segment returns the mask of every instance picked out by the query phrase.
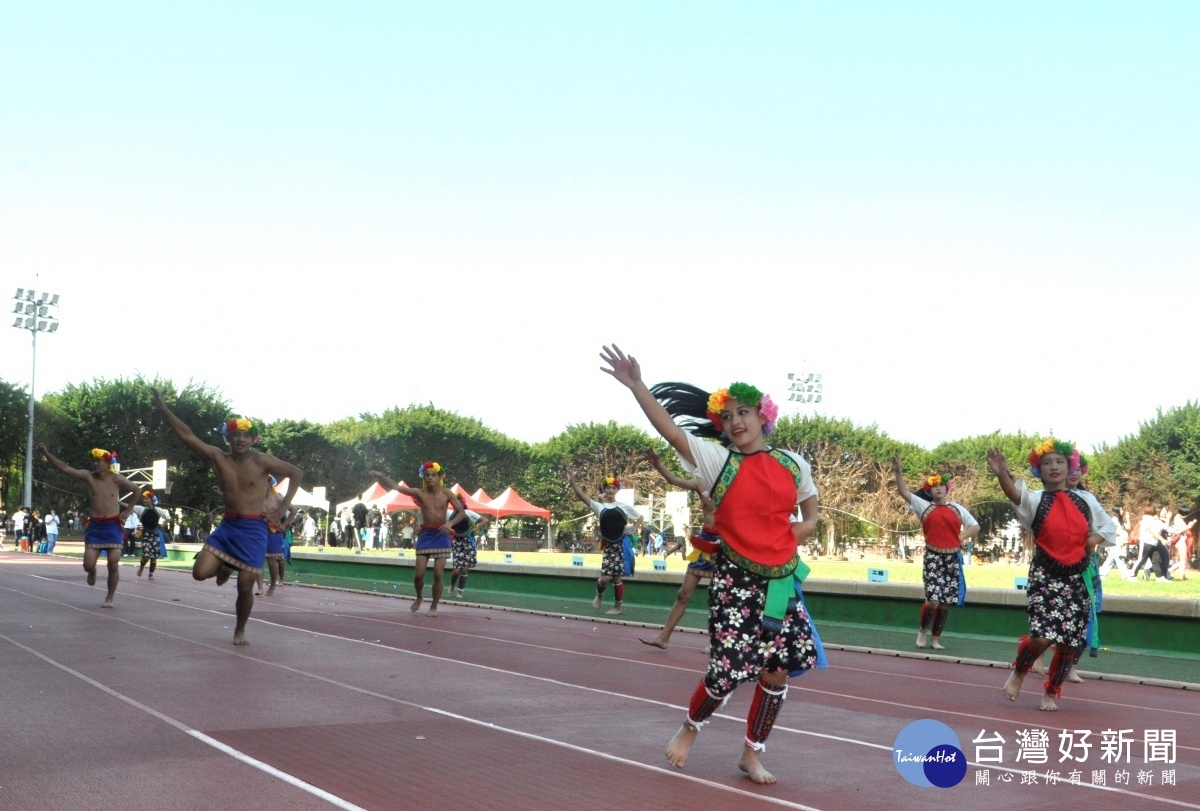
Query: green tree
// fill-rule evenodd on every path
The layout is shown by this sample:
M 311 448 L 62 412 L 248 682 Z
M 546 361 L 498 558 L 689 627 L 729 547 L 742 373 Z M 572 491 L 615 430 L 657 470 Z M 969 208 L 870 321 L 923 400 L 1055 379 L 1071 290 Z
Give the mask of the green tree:
M 39 441 L 44 441 L 57 456 L 75 468 L 90 468 L 90 451 L 94 446 L 117 451 L 123 468 L 149 467 L 155 459 L 167 459 L 169 492 L 160 496 L 165 507 L 181 506 L 205 515 L 219 505 L 219 497 L 211 490 L 215 481 L 206 464 L 194 456 L 166 425 L 153 403 L 150 386 L 159 388 L 168 404 L 201 440 L 221 447 L 220 429 L 231 410 L 228 402 L 217 392 L 202 384 L 190 383 L 178 392 L 173 382 L 156 379 L 151 382 L 140 378 L 73 384 L 42 398 L 44 417 L 39 417 Z M 63 493 L 79 493 L 78 482 L 71 481 L 42 462 L 35 472 L 38 480 Z
M 587 509 L 575 497 L 566 480 L 566 469 L 572 469 L 585 492 L 598 492 L 600 480 L 605 476 L 614 475 L 621 479 L 624 487 L 633 487 L 640 493 L 661 497 L 666 488 L 665 483 L 645 460 L 645 451 L 653 449 L 672 465 L 675 455 L 662 440 L 634 427 L 611 422 L 570 425 L 560 434 L 532 448 L 532 459 L 523 477 L 520 490 L 526 499 L 550 510 L 555 521 L 578 516 Z
M 1141 424 L 1137 434 L 1123 438 L 1113 447 L 1102 447 L 1093 463 L 1089 477 L 1094 479 L 1093 486 L 1111 506 L 1120 505 L 1137 515 L 1144 506 L 1167 507 L 1185 513 L 1192 513 L 1200 509 L 1200 403 L 1190 401 L 1183 406 L 1163 411 L 1160 407 L 1154 419 Z
M 28 391 L 0 379 L 0 493 L 3 497 L 4 505 L 10 515 L 20 499 L 20 493 L 23 486 L 23 467 L 28 425 Z

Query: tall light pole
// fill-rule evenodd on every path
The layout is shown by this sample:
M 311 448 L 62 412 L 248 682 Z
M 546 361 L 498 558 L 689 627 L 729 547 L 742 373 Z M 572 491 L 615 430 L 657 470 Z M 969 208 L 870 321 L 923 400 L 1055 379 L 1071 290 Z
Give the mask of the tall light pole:
M 57 315 L 60 295 L 43 292 L 39 294 L 31 289 L 17 288 L 12 304 L 13 327 L 29 331 L 32 339 L 32 363 L 28 411 L 28 431 L 24 475 L 24 497 L 22 506 L 32 507 L 32 496 L 35 402 L 36 346 L 36 337 L 39 332 L 55 333 L 60 325 Z

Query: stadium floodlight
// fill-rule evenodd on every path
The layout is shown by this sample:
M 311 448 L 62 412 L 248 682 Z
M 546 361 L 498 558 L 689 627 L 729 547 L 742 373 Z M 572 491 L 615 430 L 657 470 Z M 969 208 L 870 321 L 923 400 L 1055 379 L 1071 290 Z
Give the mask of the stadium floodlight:
M 59 326 L 59 318 L 51 311 L 58 307 L 59 295 L 43 291 L 39 296 L 34 289 L 17 288 L 12 303 L 12 312 L 16 315 L 12 327 L 29 331 L 31 335 L 32 355 L 31 377 L 29 389 L 27 442 L 24 474 L 23 505 L 29 506 L 33 505 L 32 490 L 33 474 L 32 470 L 35 409 L 36 349 L 36 337 L 39 332 L 55 333 Z

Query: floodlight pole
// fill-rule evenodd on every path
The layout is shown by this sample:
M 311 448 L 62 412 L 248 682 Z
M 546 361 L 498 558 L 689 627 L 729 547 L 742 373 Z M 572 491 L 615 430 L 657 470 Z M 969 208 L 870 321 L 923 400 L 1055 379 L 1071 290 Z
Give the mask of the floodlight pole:
M 50 308 L 57 308 L 59 295 L 43 292 L 39 298 L 35 291 L 19 288 L 13 300 L 13 313 L 19 315 L 13 327 L 28 330 L 31 335 L 32 358 L 28 410 L 28 428 L 23 483 L 23 506 L 32 508 L 32 497 L 35 409 L 36 345 L 36 337 L 39 331 L 53 332 L 58 328 L 59 319 L 50 313 Z

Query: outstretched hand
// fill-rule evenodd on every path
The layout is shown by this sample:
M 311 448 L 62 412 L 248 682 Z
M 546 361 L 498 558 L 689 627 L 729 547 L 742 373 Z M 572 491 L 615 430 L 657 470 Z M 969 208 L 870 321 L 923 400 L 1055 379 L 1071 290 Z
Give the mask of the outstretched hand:
M 988 448 L 987 457 L 988 465 L 994 475 L 999 476 L 1001 472 L 1007 470 L 1007 461 L 1002 451 L 997 447 Z
M 901 473 L 901 463 L 900 459 L 898 455 L 893 455 L 891 459 L 893 471 L 898 477 Z
M 715 519 L 715 513 L 716 507 L 710 496 L 709 490 L 701 490 L 699 495 L 703 517 L 703 523 L 707 526 L 712 526 Z
M 657 469 L 662 464 L 661 459 L 654 449 L 647 449 L 645 452 L 644 457 L 646 461 Z
M 48 456 L 48 451 L 46 445 L 43 443 L 38 443 L 36 446 L 36 451 L 44 456 Z
M 633 388 L 642 381 L 640 367 L 636 358 L 631 355 L 626 355 L 614 343 L 611 347 L 607 346 L 603 347 L 600 356 L 611 368 L 602 368 L 603 372 L 611 375 L 628 388 Z

